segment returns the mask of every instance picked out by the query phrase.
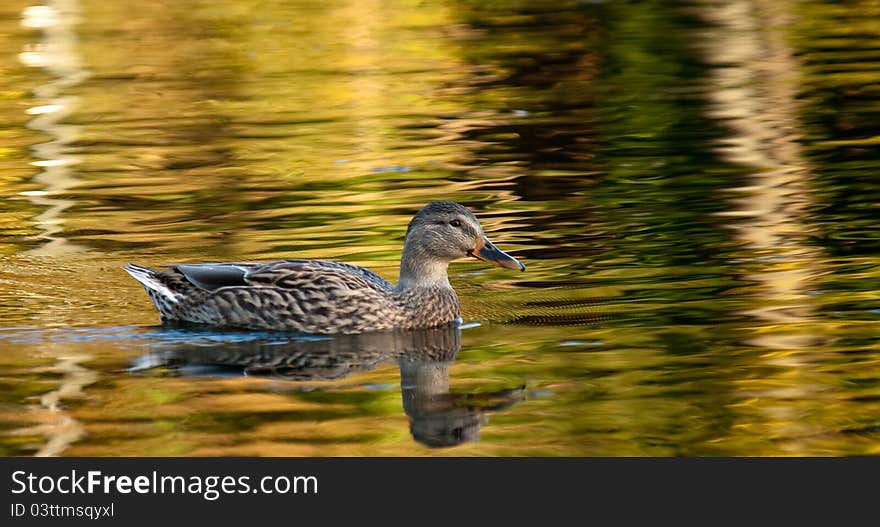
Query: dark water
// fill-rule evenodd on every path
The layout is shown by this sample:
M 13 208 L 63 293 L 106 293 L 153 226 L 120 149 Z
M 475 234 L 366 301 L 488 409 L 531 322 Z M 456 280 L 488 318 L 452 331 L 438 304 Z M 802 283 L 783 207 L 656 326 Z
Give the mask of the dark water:
M 868 1 L 351 2 L 164 2 L 57 0 L 41 4 L 8 0 L 0 10 L 0 454 L 105 456 L 570 455 L 851 455 L 880 453 L 880 177 L 880 7 Z M 474 209 L 493 241 L 529 266 L 523 275 L 464 260 L 449 269 L 463 305 L 463 329 L 330 339 L 162 326 L 140 286 L 120 270 L 123 264 L 306 257 L 355 262 L 394 280 L 403 234 L 411 214 L 431 199 L 454 199 Z

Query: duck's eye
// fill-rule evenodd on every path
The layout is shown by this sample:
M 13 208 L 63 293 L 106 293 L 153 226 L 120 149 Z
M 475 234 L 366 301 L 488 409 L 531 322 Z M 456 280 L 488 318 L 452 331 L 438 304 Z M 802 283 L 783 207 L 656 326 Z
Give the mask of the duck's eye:
M 460 220 L 458 219 L 454 219 L 449 222 L 449 224 L 452 226 L 457 228 L 461 227 L 462 224 Z

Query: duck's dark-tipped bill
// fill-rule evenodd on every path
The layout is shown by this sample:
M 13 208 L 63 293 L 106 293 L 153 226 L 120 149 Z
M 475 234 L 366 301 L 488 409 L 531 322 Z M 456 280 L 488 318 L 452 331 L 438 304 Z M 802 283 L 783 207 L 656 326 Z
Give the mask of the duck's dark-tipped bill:
M 476 247 L 470 252 L 470 255 L 499 267 L 524 271 L 525 267 L 521 262 L 500 250 L 487 238 L 483 236 Z

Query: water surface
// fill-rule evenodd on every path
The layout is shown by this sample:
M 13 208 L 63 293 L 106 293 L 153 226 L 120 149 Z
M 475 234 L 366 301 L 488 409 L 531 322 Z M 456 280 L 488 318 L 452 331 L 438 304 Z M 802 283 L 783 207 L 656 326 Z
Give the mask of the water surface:
M 131 456 L 684 455 L 859 455 L 880 453 L 880 264 L 878 151 L 880 11 L 873 2 L 790 1 L 497 2 L 246 2 L 8 1 L 0 7 L 0 199 L 0 454 L 9 455 Z M 492 240 L 529 266 L 522 275 L 468 260 L 452 264 L 449 275 L 463 303 L 463 328 L 392 336 L 322 339 L 293 335 L 162 326 L 141 287 L 121 270 L 123 264 L 294 258 L 332 259 L 363 265 L 394 281 L 403 235 L 411 215 L 431 199 L 454 199 L 474 209 Z

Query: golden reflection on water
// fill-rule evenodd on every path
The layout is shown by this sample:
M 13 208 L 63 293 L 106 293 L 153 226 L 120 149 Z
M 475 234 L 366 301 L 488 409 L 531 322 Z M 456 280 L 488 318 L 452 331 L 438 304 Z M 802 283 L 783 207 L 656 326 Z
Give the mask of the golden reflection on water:
M 37 159 L 30 164 L 41 169 L 32 179 L 42 188 L 20 193 L 44 211 L 32 219 L 42 232 L 37 237 L 45 242 L 40 246 L 30 250 L 31 254 L 54 255 L 83 250 L 81 246 L 71 243 L 64 237 L 64 212 L 74 205 L 75 201 L 58 197 L 77 184 L 74 167 L 78 158 L 71 153 L 71 143 L 77 139 L 77 127 L 61 123 L 77 110 L 78 98 L 69 94 L 68 89 L 80 83 L 88 76 L 82 67 L 77 48 L 76 26 L 78 22 L 79 8 L 77 0 L 54 0 L 44 5 L 29 6 L 22 13 L 22 27 L 40 31 L 41 39 L 19 54 L 20 60 L 27 66 L 44 69 L 51 77 L 50 81 L 34 88 L 33 93 L 36 104 L 25 111 L 34 117 L 27 123 L 30 128 L 45 133 L 51 140 L 33 145 L 33 155 Z
M 768 2 L 761 0 L 744 0 L 706 7 L 703 14 L 717 26 L 706 32 L 703 46 L 709 63 L 716 64 L 709 79 L 713 86 L 708 90 L 713 118 L 721 120 L 732 133 L 720 141 L 719 153 L 725 160 L 754 170 L 744 185 L 731 189 L 730 210 L 723 213 L 751 256 L 739 263 L 746 271 L 744 278 L 755 285 L 749 289 L 753 304 L 743 312 L 758 322 L 744 341 L 762 351 L 761 360 L 773 374 L 734 381 L 743 402 L 738 403 L 740 420 L 733 428 L 751 434 L 758 430 L 774 439 L 780 454 L 803 455 L 814 451 L 804 438 L 818 434 L 821 428 L 810 415 L 829 403 L 829 386 L 822 385 L 812 373 L 814 354 L 830 343 L 828 335 L 819 329 L 810 294 L 823 270 L 823 253 L 809 241 L 815 230 L 805 214 L 811 204 L 811 172 L 798 140 L 803 136 L 797 117 L 797 88 L 801 69 L 787 41 L 793 17 L 792 2 Z
M 27 66 L 44 69 L 50 76 L 51 80 L 33 89 L 35 104 L 25 111 L 33 117 L 26 126 L 47 135 L 50 140 L 33 145 L 32 150 L 35 160 L 29 164 L 40 169 L 33 179 L 41 188 L 19 193 L 43 211 L 32 219 L 41 232 L 37 237 L 42 244 L 25 252 L 30 255 L 56 257 L 69 253 L 85 250 L 82 246 L 71 243 L 64 236 L 64 213 L 75 204 L 74 200 L 59 197 L 77 184 L 75 173 L 77 157 L 71 153 L 71 146 L 77 137 L 77 127 L 62 123 L 77 110 L 78 98 L 69 94 L 67 90 L 83 81 L 88 75 L 81 65 L 77 49 L 76 27 L 79 12 L 77 0 L 52 0 L 46 4 L 27 7 L 22 13 L 21 26 L 40 31 L 41 39 L 19 54 L 19 59 Z M 96 381 L 99 374 L 82 365 L 92 358 L 90 354 L 71 354 L 62 347 L 48 346 L 42 353 L 58 361 L 49 369 L 61 375 L 57 387 L 39 398 L 40 405 L 30 407 L 33 412 L 46 415 L 39 425 L 17 429 L 15 435 L 41 434 L 47 442 L 34 454 L 39 457 L 57 456 L 84 435 L 84 426 L 65 407 L 66 402 L 83 396 L 83 388 Z

